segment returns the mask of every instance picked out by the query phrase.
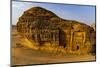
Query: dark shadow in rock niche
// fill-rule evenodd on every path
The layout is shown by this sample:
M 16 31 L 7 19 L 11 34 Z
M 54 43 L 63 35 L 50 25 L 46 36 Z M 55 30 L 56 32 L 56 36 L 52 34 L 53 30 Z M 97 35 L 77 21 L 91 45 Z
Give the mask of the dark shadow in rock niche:
M 59 31 L 59 46 L 63 46 L 65 48 L 67 43 L 66 34 L 64 31 L 60 30 Z

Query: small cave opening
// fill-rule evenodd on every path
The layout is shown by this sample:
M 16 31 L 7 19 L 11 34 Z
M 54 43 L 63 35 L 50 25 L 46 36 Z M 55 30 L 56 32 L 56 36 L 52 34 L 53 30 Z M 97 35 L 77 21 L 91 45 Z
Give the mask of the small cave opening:
M 79 50 L 79 46 L 77 44 L 77 50 Z

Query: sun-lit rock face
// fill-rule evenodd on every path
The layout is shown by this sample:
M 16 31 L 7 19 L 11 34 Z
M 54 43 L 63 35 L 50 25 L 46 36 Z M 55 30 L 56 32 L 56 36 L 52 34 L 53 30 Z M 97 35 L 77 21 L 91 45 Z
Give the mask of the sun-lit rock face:
M 95 33 L 93 28 L 85 24 L 81 23 L 77 21 L 70 20 L 66 20 L 59 17 L 52 12 L 41 7 L 33 7 L 25 11 L 21 17 L 19 17 L 19 20 L 17 24 L 17 30 L 19 33 L 21 35 L 26 38 L 31 42 L 34 42 L 35 44 L 33 46 L 35 45 L 41 47 L 42 45 L 42 47 L 46 45 L 47 47 L 48 45 L 54 47 L 56 46 L 57 47 L 63 47 L 64 50 L 65 48 L 67 52 L 74 53 L 82 54 L 86 53 L 90 53 L 91 51 L 94 52 L 96 52 L 91 49 L 92 48 L 94 47 L 91 47 L 96 45 L 95 42 Z

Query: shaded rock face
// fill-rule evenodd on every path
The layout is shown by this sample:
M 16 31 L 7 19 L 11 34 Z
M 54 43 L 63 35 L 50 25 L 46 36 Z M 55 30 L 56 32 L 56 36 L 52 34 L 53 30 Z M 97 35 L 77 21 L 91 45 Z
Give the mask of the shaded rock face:
M 90 26 L 93 27 L 94 31 L 96 31 L 96 24 L 94 23 Z
M 49 43 L 52 46 L 58 46 L 56 47 L 63 46 L 61 47 L 66 48 L 66 51 L 77 53 L 87 53 L 91 52 L 93 44 L 94 46 L 95 44 L 95 33 L 93 28 L 85 24 L 81 23 L 77 21 L 70 20 L 66 20 L 59 17 L 52 12 L 41 7 L 33 7 L 24 12 L 22 16 L 18 18 L 20 19 L 19 20 L 17 24 L 17 30 L 20 34 L 21 35 L 29 40 L 29 41 L 34 42 L 35 42 L 35 45 L 39 46 L 41 46 L 39 47 L 44 46 L 45 43 Z

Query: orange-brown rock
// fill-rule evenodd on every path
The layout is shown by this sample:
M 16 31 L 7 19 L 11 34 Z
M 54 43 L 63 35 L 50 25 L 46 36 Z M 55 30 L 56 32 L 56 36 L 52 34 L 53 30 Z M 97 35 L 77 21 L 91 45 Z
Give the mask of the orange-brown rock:
M 46 46 L 50 45 L 48 46 L 57 47 L 64 47 L 62 48 L 66 50 L 65 51 L 70 53 L 85 54 L 92 52 L 96 52 L 92 50 L 93 46 L 97 45 L 96 44 L 95 41 L 95 32 L 93 28 L 83 23 L 77 21 L 71 20 L 66 20 L 59 17 L 55 14 L 52 12 L 41 7 L 33 7 L 25 11 L 21 17 L 19 17 L 19 20 L 17 24 L 17 30 L 20 34 L 21 35 L 26 38 L 32 43 L 32 42 L 36 43 L 34 45 L 41 47 L 40 48 L 46 45 Z

